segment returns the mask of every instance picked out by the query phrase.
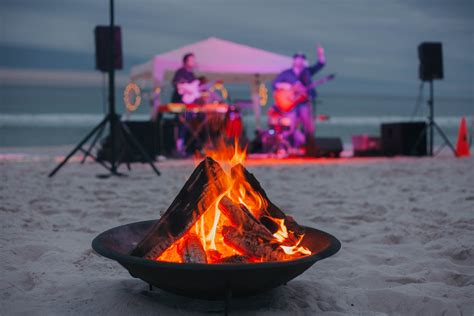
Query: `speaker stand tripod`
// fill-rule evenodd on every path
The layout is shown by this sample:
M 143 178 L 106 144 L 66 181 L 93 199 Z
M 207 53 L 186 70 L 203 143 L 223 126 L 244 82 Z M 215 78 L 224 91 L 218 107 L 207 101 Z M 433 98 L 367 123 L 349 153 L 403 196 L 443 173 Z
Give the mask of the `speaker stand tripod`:
M 444 141 L 443 146 L 447 145 L 452 151 L 454 155 L 456 151 L 454 147 L 447 137 L 443 130 L 441 128 L 436 122 L 434 118 L 434 89 L 433 82 L 432 78 L 429 82 L 430 90 L 430 95 L 429 99 L 427 103 L 429 108 L 428 122 L 420 135 L 413 149 L 417 148 L 420 142 L 424 135 L 426 135 L 429 131 L 429 138 L 428 155 L 433 157 L 434 135 L 434 130 L 435 128 Z
M 128 128 L 119 118 L 118 114 L 107 114 L 99 124 L 95 126 L 61 162 L 50 172 L 49 177 L 53 177 L 69 160 L 72 156 L 78 152 L 82 152 L 84 155 L 81 163 L 84 163 L 88 156 L 101 165 L 111 173 L 107 175 L 101 175 L 100 177 L 104 178 L 110 176 L 122 176 L 125 174 L 118 172 L 119 165 L 123 163 L 122 159 L 124 155 L 128 153 L 130 149 L 134 148 L 138 151 L 142 158 L 142 160 L 149 164 L 155 173 L 159 176 L 160 172 L 154 164 L 152 159 L 135 138 Z M 105 130 L 108 123 L 110 126 L 110 141 L 112 149 L 111 151 L 109 164 L 95 156 L 92 152 L 93 149 Z M 93 137 L 94 137 L 87 150 L 83 146 Z M 117 150 L 117 145 L 121 145 L 122 149 L 119 153 Z M 127 163 L 128 169 L 130 169 L 129 165 Z
M 132 147 L 136 148 L 142 157 L 143 161 L 147 162 L 158 176 L 161 174 L 155 166 L 151 158 L 136 139 L 124 123 L 120 119 L 115 110 L 115 76 L 114 31 L 114 0 L 110 0 L 110 25 L 109 36 L 110 44 L 108 64 L 109 112 L 98 125 L 96 125 L 76 147 L 49 173 L 48 177 L 53 177 L 69 160 L 76 152 L 81 151 L 84 155 L 82 162 L 88 157 L 90 157 L 109 171 L 111 173 L 100 177 L 119 176 L 124 176 L 118 170 L 123 158 L 124 151 L 128 150 Z M 100 160 L 94 155 L 90 153 L 101 136 L 107 124 L 110 126 L 110 134 L 111 152 L 108 160 L 111 165 L 107 165 L 101 158 Z M 93 140 L 88 149 L 86 150 L 82 147 L 94 136 Z M 122 149 L 121 153 L 117 151 L 119 145 Z

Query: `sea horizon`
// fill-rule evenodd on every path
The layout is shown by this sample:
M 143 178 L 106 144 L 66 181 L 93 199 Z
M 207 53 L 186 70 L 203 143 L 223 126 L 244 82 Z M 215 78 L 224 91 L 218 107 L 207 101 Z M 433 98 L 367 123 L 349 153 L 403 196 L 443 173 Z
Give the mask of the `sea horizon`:
M 0 120 L 0 147 L 9 147 L 71 145 L 76 143 L 96 124 L 101 120 L 107 109 L 107 92 L 104 85 L 86 86 L 67 86 L 21 85 L 1 85 Z M 345 147 L 351 145 L 351 136 L 364 134 L 374 136 L 380 136 L 380 124 L 392 122 L 425 121 L 428 112 L 426 91 L 420 98 L 415 88 L 413 95 L 400 95 L 360 94 L 325 92 L 322 87 L 316 109 L 317 116 L 323 114 L 329 117 L 327 121 L 316 122 L 316 137 L 341 137 Z M 460 119 L 465 116 L 470 127 L 474 124 L 474 99 L 467 97 L 439 96 L 435 94 L 435 117 L 437 122 L 444 130 L 451 141 L 455 143 Z M 145 97 L 137 112 L 126 113 L 123 100 L 123 83 L 116 87 L 116 110 L 126 120 L 149 120 L 151 109 Z M 249 110 L 243 110 L 243 119 L 247 138 L 252 139 L 255 131 L 255 121 L 253 113 Z M 244 85 L 230 85 L 229 90 L 234 99 L 249 99 L 249 88 Z M 261 108 L 261 126 L 265 130 L 267 106 Z M 170 93 L 169 87 L 163 91 L 163 100 L 168 100 Z M 441 139 L 435 135 L 435 143 L 439 144 Z M 273 103 L 270 96 L 269 104 Z

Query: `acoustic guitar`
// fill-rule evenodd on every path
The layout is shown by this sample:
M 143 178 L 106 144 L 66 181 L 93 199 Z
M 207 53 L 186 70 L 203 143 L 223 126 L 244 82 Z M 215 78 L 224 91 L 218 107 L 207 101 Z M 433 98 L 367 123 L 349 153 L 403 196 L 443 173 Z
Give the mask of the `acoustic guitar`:
M 308 91 L 313 88 L 314 88 L 334 79 L 336 74 L 331 74 L 314 82 L 308 86 L 305 86 L 299 81 L 293 84 L 286 84 L 279 88 L 274 91 L 273 95 L 277 108 L 284 113 L 289 112 L 295 108 L 299 103 L 306 102 L 309 98 Z

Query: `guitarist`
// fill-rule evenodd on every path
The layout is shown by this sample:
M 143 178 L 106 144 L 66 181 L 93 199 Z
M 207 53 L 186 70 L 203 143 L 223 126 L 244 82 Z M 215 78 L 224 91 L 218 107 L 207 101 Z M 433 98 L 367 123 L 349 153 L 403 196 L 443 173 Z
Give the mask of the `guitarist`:
M 193 72 L 195 67 L 196 62 L 195 61 L 195 57 L 193 53 L 188 53 L 183 56 L 182 61 L 182 67 L 177 70 L 173 78 L 172 82 L 174 89 L 171 101 L 173 103 L 183 103 L 182 96 L 178 91 L 178 85 L 182 83 L 191 83 L 197 79 Z
M 312 85 L 312 77 L 325 66 L 326 61 L 323 47 L 319 45 L 317 47 L 317 62 L 311 66 L 307 66 L 307 60 L 305 55 L 301 53 L 297 53 L 293 55 L 293 61 L 292 68 L 286 70 L 280 73 L 275 79 L 272 84 L 273 90 L 281 89 L 285 89 L 295 84 L 300 83 L 305 87 Z M 294 122 L 295 126 L 299 122 L 303 127 L 305 135 L 312 137 L 314 136 L 314 128 L 312 114 L 312 107 L 311 102 L 316 98 L 317 94 L 315 89 L 311 88 L 308 92 L 309 99 L 298 104 L 292 111 L 293 112 L 291 116 L 295 115 L 297 122 Z M 272 111 L 279 111 L 273 107 Z
M 197 79 L 193 72 L 196 64 L 195 57 L 193 53 L 188 53 L 183 56 L 182 61 L 182 67 L 177 70 L 174 75 L 172 82 L 174 89 L 171 100 L 172 103 L 183 103 L 183 96 L 179 92 L 178 85 L 185 83 L 191 83 Z M 179 120 L 178 131 L 178 135 L 175 135 L 176 156 L 183 157 L 187 155 L 185 145 L 185 139 L 188 128 L 189 120 L 193 119 L 192 114 L 186 112 L 179 115 L 178 120 Z

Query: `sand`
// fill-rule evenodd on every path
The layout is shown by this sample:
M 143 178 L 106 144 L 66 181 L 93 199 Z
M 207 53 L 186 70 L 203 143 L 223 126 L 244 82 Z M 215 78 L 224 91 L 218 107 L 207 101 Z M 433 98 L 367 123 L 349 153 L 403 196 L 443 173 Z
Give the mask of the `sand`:
M 233 300 L 231 315 L 474 315 L 474 159 L 444 156 L 435 158 L 350 159 L 283 165 L 249 164 L 249 168 L 260 180 L 272 200 L 300 222 L 330 232 L 342 241 L 342 249 L 336 255 L 320 262 L 286 285 L 255 297 Z M 149 293 L 146 283 L 132 277 L 117 263 L 97 255 L 91 248 L 91 241 L 98 233 L 115 226 L 132 222 L 157 218 L 167 207 L 193 169 L 192 161 L 165 161 L 159 165 L 164 176 L 156 178 L 147 166 L 136 164 L 127 178 L 97 179 L 95 175 L 103 172 L 100 166 L 87 162 L 83 165 L 73 161 L 51 180 L 45 176 L 55 165 L 54 155 L 66 152 L 65 148 L 39 149 L 22 149 L 2 148 L 0 152 L 1 201 L 0 210 L 0 314 L 73 315 L 107 314 L 116 315 L 173 315 L 216 314 L 223 310 L 223 303 L 184 298 L 158 290 Z

